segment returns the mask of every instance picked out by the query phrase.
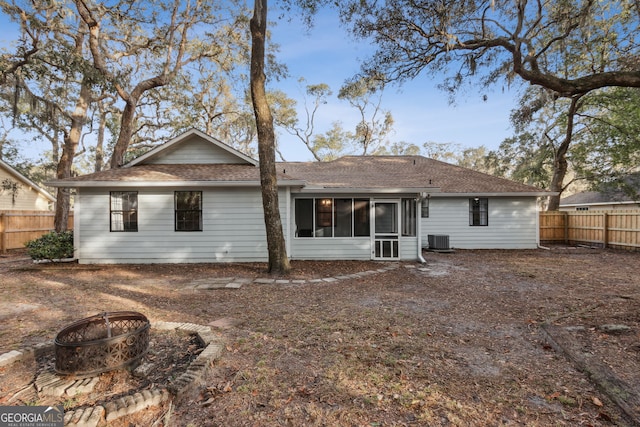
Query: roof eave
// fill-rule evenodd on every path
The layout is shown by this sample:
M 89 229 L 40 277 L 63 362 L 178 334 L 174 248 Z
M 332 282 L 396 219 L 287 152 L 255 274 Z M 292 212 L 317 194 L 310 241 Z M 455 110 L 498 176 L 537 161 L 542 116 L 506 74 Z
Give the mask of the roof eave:
M 560 203 L 559 207 L 573 207 L 589 205 L 590 206 L 597 206 L 612 205 L 635 204 L 640 204 L 640 201 L 611 201 L 607 202 L 592 202 L 572 203 L 566 204 Z
M 457 193 L 453 192 L 451 193 L 443 192 L 436 195 L 436 197 L 544 197 L 557 195 L 560 193 L 556 192 L 539 191 L 537 192 L 512 192 L 463 192 Z
M 369 194 L 394 194 L 417 193 L 436 193 L 440 192 L 440 188 L 428 187 L 407 187 L 385 188 L 373 188 L 369 187 L 365 188 L 353 187 L 327 187 L 307 186 L 300 189 L 296 192 L 313 193 L 325 193 L 346 194 L 350 193 Z
M 148 187 L 152 187 L 156 188 L 161 187 L 247 187 L 260 186 L 260 181 L 77 181 L 73 182 L 61 181 L 51 181 L 46 184 L 53 187 L 70 188 L 102 188 L 106 187 L 115 188 Z M 298 180 L 279 180 L 277 185 L 283 187 L 294 186 L 304 186 L 306 182 Z

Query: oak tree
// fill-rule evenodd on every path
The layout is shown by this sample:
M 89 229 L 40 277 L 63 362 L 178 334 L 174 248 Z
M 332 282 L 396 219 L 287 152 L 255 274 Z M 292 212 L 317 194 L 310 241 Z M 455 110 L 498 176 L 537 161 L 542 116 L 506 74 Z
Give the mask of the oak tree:
M 267 0 L 254 0 L 254 12 L 250 22 L 250 27 L 252 43 L 250 70 L 250 86 L 252 103 L 255 115 L 258 139 L 258 147 L 261 187 L 268 251 L 268 271 L 272 273 L 285 274 L 290 271 L 290 265 L 287 253 L 279 207 L 278 189 L 275 160 L 275 136 L 274 123 L 266 92 L 265 55 L 267 32 L 267 13 L 268 9 Z
M 3 74 L 0 80 L 3 100 L 12 102 L 14 122 L 23 129 L 31 131 L 50 141 L 52 145 L 52 160 L 56 165 L 56 178 L 61 179 L 71 177 L 73 165 L 92 103 L 97 98 L 92 89 L 100 84 L 100 79 L 85 58 L 87 30 L 83 23 L 71 16 L 63 2 L 28 3 L 22 5 L 2 1 L 0 5 L 3 12 L 20 25 L 22 38 L 16 52 L 4 54 L 1 58 Z M 57 192 L 57 200 L 55 212 L 55 227 L 58 232 L 67 230 L 70 205 L 70 197 L 68 189 L 59 188 Z M 26 40 L 31 48 L 26 51 L 23 46 Z
M 241 29 L 233 21 L 229 24 L 219 16 L 220 4 L 197 0 L 191 3 L 178 0 L 169 0 L 150 2 L 139 2 L 131 0 L 121 0 L 108 7 L 83 0 L 75 0 L 75 5 L 78 13 L 89 29 L 89 44 L 94 66 L 111 85 L 124 103 L 121 116 L 119 133 L 112 152 L 110 164 L 113 169 L 124 163 L 127 149 L 135 132 L 136 111 L 142 98 L 147 92 L 170 84 L 184 67 L 202 58 L 216 59 L 234 51 L 226 47 L 225 40 L 235 39 L 235 33 Z M 204 33 L 206 40 L 199 39 L 198 33 L 205 25 L 209 27 Z
M 356 35 L 368 40 L 372 38 L 378 50 L 362 66 L 367 75 L 383 76 L 388 81 L 401 81 L 414 78 L 426 71 L 435 76 L 446 75 L 441 87 L 453 92 L 475 77 L 485 86 L 501 81 L 511 85 L 517 79 L 552 91 L 556 97 L 567 98 L 566 122 L 549 189 L 561 194 L 566 171 L 566 155 L 571 143 L 575 113 L 579 110 L 582 97 L 592 91 L 607 87 L 640 87 L 639 47 L 637 39 L 640 20 L 639 4 L 629 0 L 605 2 L 568 0 L 513 1 L 493 0 L 452 2 L 440 0 L 415 1 L 411 0 L 376 1 L 350 0 L 340 4 L 343 20 L 351 24 Z M 557 206 L 559 195 L 550 202 L 551 207 Z

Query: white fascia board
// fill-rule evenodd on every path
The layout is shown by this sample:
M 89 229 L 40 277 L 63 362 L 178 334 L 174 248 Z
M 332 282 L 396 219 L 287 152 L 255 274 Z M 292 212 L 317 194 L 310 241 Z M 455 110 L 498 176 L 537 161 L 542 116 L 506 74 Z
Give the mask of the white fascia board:
M 540 197 L 553 196 L 559 194 L 558 192 L 549 192 L 542 191 L 538 192 L 504 192 L 484 193 L 480 192 L 476 193 L 437 193 L 434 197 L 448 198 L 463 197 Z
M 563 207 L 572 207 L 593 206 L 616 205 L 635 204 L 639 204 L 640 202 L 640 201 L 618 201 L 616 202 L 603 202 L 593 203 L 587 202 L 583 203 L 561 204 L 558 206 Z
M 439 188 L 428 187 L 420 188 L 413 187 L 407 188 L 345 188 L 341 187 L 337 188 L 327 187 L 311 187 L 307 186 L 296 190 L 292 190 L 292 193 L 301 192 L 307 193 L 336 194 L 351 194 L 355 193 L 362 194 L 394 194 L 417 193 L 426 193 L 431 194 L 440 192 Z

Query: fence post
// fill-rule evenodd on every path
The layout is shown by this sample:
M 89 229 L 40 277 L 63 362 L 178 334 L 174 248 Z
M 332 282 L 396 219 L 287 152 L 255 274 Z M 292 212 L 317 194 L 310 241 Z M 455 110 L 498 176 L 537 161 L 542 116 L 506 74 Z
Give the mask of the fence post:
M 7 249 L 7 235 L 6 231 L 7 227 L 7 217 L 5 213 L 0 213 L 0 253 L 5 254 Z
M 562 213 L 564 228 L 564 244 L 568 246 L 569 240 L 569 217 L 568 212 L 564 211 Z
M 607 212 L 603 212 L 603 220 L 602 218 L 603 224 L 603 248 L 607 248 L 608 242 L 608 214 Z

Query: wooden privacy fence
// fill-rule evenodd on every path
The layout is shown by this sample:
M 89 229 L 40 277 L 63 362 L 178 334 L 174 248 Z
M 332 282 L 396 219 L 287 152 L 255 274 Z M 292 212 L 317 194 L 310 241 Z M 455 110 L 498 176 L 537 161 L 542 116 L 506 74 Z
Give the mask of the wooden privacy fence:
M 567 212 L 563 211 L 545 212 L 540 212 L 540 242 L 545 243 L 583 244 L 633 250 L 640 250 L 640 210 L 608 210 L 606 211 L 575 211 Z
M 39 237 L 54 229 L 54 213 L 46 211 L 24 211 L 16 210 L 14 211 L 6 210 L 0 212 L 0 252 L 4 253 L 9 249 L 13 249 L 22 248 L 26 242 Z M 69 231 L 73 228 L 73 214 L 70 212 L 68 226 Z

